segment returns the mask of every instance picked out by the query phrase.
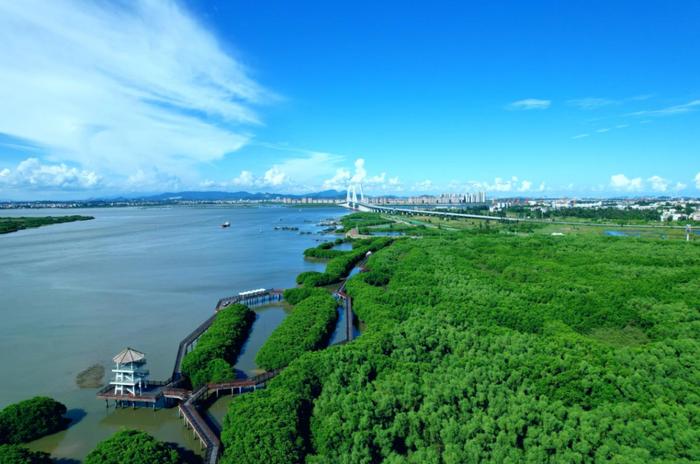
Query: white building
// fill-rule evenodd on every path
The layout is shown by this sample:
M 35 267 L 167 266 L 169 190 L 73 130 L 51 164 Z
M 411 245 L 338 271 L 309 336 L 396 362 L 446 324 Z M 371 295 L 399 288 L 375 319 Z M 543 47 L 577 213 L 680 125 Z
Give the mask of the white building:
M 137 396 L 141 394 L 143 390 L 147 385 L 147 380 L 149 372 L 144 367 L 146 363 L 145 354 L 128 347 L 114 357 L 115 367 L 112 371 L 115 375 L 114 380 L 109 383 L 114 386 L 114 392 L 118 395 L 128 395 Z

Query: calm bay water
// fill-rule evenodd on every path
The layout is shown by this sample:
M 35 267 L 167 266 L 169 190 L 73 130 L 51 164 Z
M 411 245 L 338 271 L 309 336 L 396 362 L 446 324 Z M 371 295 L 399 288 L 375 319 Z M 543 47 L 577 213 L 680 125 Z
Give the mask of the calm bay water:
M 309 270 L 323 270 L 324 263 L 304 261 L 302 251 L 326 238 L 318 234 L 318 221 L 344 214 L 339 208 L 229 207 L 174 207 L 170 208 L 127 208 L 72 210 L 14 210 L 0 212 L 2 216 L 37 216 L 71 214 L 94 215 L 96 220 L 49 226 L 0 236 L 0 363 L 6 371 L 0 386 L 0 407 L 36 395 L 48 395 L 66 404 L 75 422 L 67 431 L 32 442 L 29 447 L 49 452 L 58 458 L 81 460 L 98 442 L 123 427 L 141 428 L 166 441 L 176 442 L 191 449 L 200 449 L 178 420 L 176 410 L 110 410 L 95 398 L 95 389 L 79 389 L 74 380 L 79 371 L 99 362 L 109 371 L 112 356 L 128 345 L 146 353 L 152 379 L 165 379 L 170 375 L 179 340 L 210 315 L 218 298 L 253 288 L 293 286 L 296 274 Z M 264 339 L 287 315 L 282 307 L 261 308 L 250 339 L 236 367 L 246 374 L 255 370 L 254 357 Z M 296 227 L 313 235 L 303 235 L 295 231 L 272 230 L 276 226 Z M 219 228 L 225 220 L 233 225 L 228 229 Z

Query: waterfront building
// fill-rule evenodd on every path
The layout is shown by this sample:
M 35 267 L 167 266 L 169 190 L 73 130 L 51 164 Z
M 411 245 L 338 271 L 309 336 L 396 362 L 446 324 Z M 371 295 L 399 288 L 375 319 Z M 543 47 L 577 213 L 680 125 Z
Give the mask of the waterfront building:
M 129 347 L 127 347 L 113 358 L 116 367 L 112 371 L 114 374 L 114 380 L 110 381 L 110 385 L 114 385 L 114 393 L 117 395 L 123 395 L 140 396 L 147 385 L 148 372 L 145 368 L 146 360 L 145 354 Z

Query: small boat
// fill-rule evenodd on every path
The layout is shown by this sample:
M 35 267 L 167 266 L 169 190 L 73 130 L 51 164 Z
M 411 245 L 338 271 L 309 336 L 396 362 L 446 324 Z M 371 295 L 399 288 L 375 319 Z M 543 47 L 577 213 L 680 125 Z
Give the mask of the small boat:
M 222 224 L 221 225 L 222 228 L 226 228 L 230 227 L 230 222 L 227 221 Z

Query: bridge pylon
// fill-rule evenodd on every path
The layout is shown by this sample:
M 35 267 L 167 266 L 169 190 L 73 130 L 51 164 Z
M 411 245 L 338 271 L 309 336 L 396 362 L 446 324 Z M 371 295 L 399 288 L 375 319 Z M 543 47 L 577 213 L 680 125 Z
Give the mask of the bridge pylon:
M 362 185 L 361 183 L 351 183 L 347 185 L 346 196 L 346 203 L 350 209 L 358 209 L 360 203 L 364 203 L 365 201 Z M 360 198 L 358 202 L 358 189 L 359 187 Z

